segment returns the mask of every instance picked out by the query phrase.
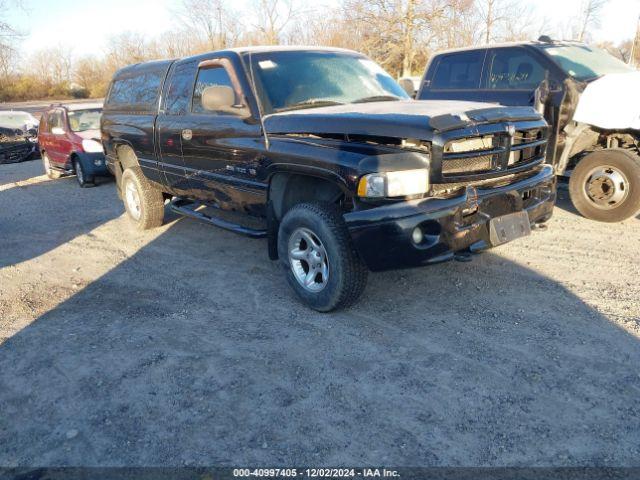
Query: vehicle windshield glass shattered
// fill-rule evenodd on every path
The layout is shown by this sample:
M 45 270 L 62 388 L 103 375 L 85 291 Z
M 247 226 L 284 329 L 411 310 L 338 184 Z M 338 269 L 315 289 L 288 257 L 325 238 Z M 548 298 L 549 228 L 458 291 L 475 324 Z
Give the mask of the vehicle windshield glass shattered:
M 91 110 L 86 110 L 70 111 L 68 114 L 69 124 L 72 131 L 79 132 L 90 130 L 98 130 L 100 127 L 100 118 L 102 113 L 100 109 L 93 109 Z
M 364 102 L 405 100 L 410 98 L 393 78 L 378 65 L 365 57 L 338 52 L 313 52 L 283 51 L 254 54 L 249 56 L 265 113 L 269 113 L 306 108 Z
M 570 46 L 546 46 L 542 47 L 559 65 L 565 72 L 580 81 L 586 81 L 598 78 L 606 74 L 615 73 L 623 73 L 635 71 L 632 68 L 603 50 L 583 45 L 572 45 Z
M 0 112 L 0 127 L 13 129 L 17 129 L 24 130 L 26 127 L 30 128 L 37 124 L 37 120 L 28 113 L 20 112 Z

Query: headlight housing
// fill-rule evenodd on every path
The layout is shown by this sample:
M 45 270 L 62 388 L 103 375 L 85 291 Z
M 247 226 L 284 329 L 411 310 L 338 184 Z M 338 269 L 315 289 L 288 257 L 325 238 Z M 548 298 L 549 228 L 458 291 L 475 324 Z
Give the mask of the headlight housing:
M 97 141 L 89 139 L 86 139 L 82 141 L 82 147 L 85 152 L 90 153 L 101 153 L 103 152 L 103 148 L 101 144 Z
M 429 173 L 428 169 L 416 169 L 412 170 L 382 172 L 369 174 L 361 177 L 358 186 L 358 196 L 365 198 L 404 197 L 419 195 L 427 193 L 429 189 Z

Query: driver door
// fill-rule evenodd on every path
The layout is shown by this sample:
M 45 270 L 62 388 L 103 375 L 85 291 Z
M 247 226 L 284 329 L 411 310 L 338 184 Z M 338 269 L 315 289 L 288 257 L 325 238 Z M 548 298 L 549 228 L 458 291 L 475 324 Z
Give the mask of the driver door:
M 66 115 L 62 109 L 57 109 L 49 112 L 48 123 L 48 138 L 46 151 L 47 151 L 49 158 L 53 165 L 59 168 L 65 168 L 71 148 L 71 143 L 68 137 L 68 128 L 66 120 Z
M 191 187 L 198 198 L 216 205 L 224 209 L 245 211 L 249 213 L 255 212 L 266 201 L 266 185 L 257 181 L 258 163 L 264 148 L 263 138 L 259 122 L 251 113 L 230 59 L 217 58 L 203 62 L 199 65 L 189 113 L 185 116 L 184 123 L 189 126 L 181 132 L 181 140 L 185 169 Z M 209 87 L 225 87 L 233 91 L 235 99 L 235 105 L 225 105 L 212 111 L 203 105 L 203 92 Z

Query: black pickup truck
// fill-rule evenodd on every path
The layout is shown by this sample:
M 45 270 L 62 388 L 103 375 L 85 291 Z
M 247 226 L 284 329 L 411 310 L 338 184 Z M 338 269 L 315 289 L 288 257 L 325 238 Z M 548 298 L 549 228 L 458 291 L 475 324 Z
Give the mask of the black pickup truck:
M 556 196 L 553 168 L 544 164 L 548 126 L 540 115 L 528 107 L 492 107 L 482 103 L 413 101 L 385 71 L 364 55 L 340 49 L 256 47 L 221 51 L 173 61 L 158 61 L 125 67 L 114 75 L 104 107 L 101 128 L 106 155 L 128 214 L 142 230 L 161 225 L 167 200 L 175 211 L 251 237 L 267 237 L 270 258 L 280 260 L 290 285 L 305 303 L 321 312 L 352 304 L 364 290 L 368 271 L 425 265 L 475 253 L 525 235 L 551 217 Z

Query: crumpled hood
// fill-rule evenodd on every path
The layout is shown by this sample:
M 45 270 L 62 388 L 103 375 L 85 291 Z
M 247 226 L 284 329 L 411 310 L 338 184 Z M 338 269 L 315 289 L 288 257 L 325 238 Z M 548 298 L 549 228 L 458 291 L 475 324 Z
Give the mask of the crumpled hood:
M 88 130 L 84 131 L 76 132 L 77 135 L 84 139 L 100 141 L 101 137 L 101 135 L 100 130 L 96 129 L 91 129 L 93 130 Z
M 508 121 L 539 120 L 542 116 L 529 107 L 504 107 L 488 103 L 453 101 L 436 101 L 432 100 L 418 101 L 408 100 L 353 104 L 297 110 L 268 115 L 264 120 L 265 128 L 268 134 L 340 134 L 361 135 L 431 140 L 434 133 L 481 124 Z
M 24 143 L 29 136 L 20 130 L 16 129 L 0 127 L 0 144 L 5 144 Z
M 627 73 L 608 74 L 588 84 L 580 96 L 574 117 L 574 121 L 592 125 L 603 129 L 620 130 L 632 129 L 640 131 L 640 72 L 631 72 Z

